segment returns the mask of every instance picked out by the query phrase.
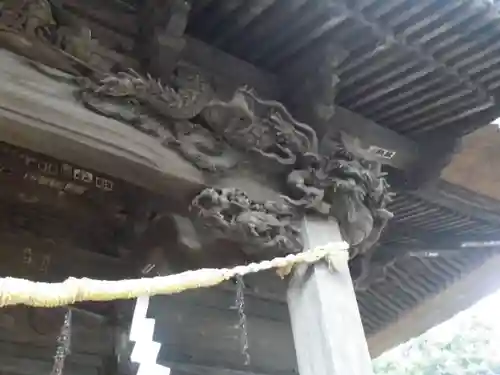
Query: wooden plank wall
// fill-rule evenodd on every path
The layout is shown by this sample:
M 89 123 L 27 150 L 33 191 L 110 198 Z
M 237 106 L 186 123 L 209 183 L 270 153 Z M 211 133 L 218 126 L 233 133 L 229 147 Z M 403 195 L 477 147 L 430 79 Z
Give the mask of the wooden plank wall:
M 221 288 L 212 288 L 206 290 L 187 292 L 175 296 L 155 297 L 151 299 L 148 316 L 156 318 L 155 329 L 156 335 L 155 340 L 162 343 L 158 362 L 173 368 L 186 368 L 199 366 L 216 371 L 224 369 L 256 374 L 293 374 L 296 370 L 296 362 L 292 335 L 286 303 L 248 294 L 245 299 L 245 311 L 247 322 L 250 364 L 245 366 L 245 357 L 242 352 L 241 335 L 238 312 L 235 307 L 236 292 Z

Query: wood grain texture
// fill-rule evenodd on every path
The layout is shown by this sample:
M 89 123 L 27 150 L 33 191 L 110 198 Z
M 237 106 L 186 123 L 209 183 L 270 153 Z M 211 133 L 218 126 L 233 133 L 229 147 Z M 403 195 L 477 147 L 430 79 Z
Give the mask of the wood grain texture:
M 1 374 L 10 373 L 21 375 L 29 375 L 43 373 L 49 374 L 52 367 L 56 346 L 56 341 L 64 315 L 64 309 L 35 309 L 29 309 L 25 307 L 13 307 L 0 310 L 0 370 Z M 66 359 L 64 373 L 70 375 L 98 375 L 103 369 L 105 358 L 109 356 L 112 352 L 111 330 L 104 325 L 102 321 L 91 319 L 78 313 L 74 312 L 72 322 L 71 353 Z
M 186 292 L 175 296 L 155 297 L 150 300 L 148 316 L 155 318 L 155 341 L 161 342 L 162 346 L 158 359 L 159 364 L 187 369 L 192 367 L 213 371 L 229 370 L 239 372 L 259 374 L 293 374 L 296 369 L 292 337 L 286 305 L 281 302 L 269 300 L 253 295 L 245 295 L 245 310 L 247 317 L 249 352 L 251 359 L 250 365 L 246 366 L 240 343 L 241 331 L 238 324 L 238 311 L 234 308 L 236 292 L 224 286 L 200 291 Z
M 200 172 L 174 152 L 164 147 L 156 140 L 124 124 L 95 114 L 82 107 L 73 96 L 74 87 L 66 82 L 57 81 L 38 72 L 12 53 L 2 50 L 0 54 L 0 79 L 2 83 L 0 90 L 0 140 L 102 172 L 156 192 L 164 194 L 175 192 L 181 196 L 192 195 L 204 183 Z
M 345 374 L 360 375 L 372 374 L 371 362 L 347 262 L 335 262 L 335 271 L 331 270 L 327 264 L 322 262 L 309 267 L 297 267 L 290 281 L 287 297 L 299 370 L 300 375 L 341 375 Z M 305 218 L 303 232 L 305 236 L 306 249 L 325 245 L 330 242 L 343 240 L 336 222 L 313 218 Z

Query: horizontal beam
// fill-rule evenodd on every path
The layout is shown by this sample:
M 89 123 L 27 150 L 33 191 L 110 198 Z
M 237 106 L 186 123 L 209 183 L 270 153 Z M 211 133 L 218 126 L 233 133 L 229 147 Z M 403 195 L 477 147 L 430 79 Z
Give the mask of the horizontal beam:
M 157 363 L 163 365 L 168 365 L 173 362 L 199 365 L 209 368 L 222 368 L 237 371 L 261 374 L 277 374 L 292 373 L 296 368 L 292 334 L 286 305 L 280 302 L 258 298 L 245 293 L 245 308 L 249 357 L 251 365 L 245 365 L 245 356 L 242 351 L 241 340 L 243 333 L 239 323 L 239 316 L 236 307 L 236 292 L 217 288 L 207 290 L 188 292 L 173 296 L 159 296 L 150 299 L 147 317 L 155 319 L 155 327 L 154 340 L 162 344 Z
M 9 373 L 21 375 L 33 375 L 43 373 L 50 374 L 52 369 L 53 364 L 50 357 L 44 360 L 27 358 L 25 357 L 10 357 L 0 354 L 0 371 L 3 373 Z M 76 365 L 72 363 L 68 363 L 65 367 L 66 372 L 75 375 L 99 375 L 99 369 L 92 366 L 80 365 Z M 54 353 L 55 355 L 55 348 Z
M 389 129 L 381 126 L 374 122 L 345 108 L 337 106 L 335 114 L 329 121 L 328 126 L 324 131 L 329 131 L 340 130 L 358 138 L 364 148 L 374 147 L 392 152 L 394 156 L 389 159 L 379 159 L 382 163 L 404 171 L 409 168 L 417 162 L 419 158 L 419 147 L 416 142 Z
M 185 35 L 186 43 L 182 55 L 182 59 L 199 67 L 214 80 L 219 84 L 216 86 L 225 86 L 233 90 L 240 86 L 249 86 L 254 88 L 261 96 L 276 99 L 279 94 L 279 88 L 275 76 L 259 69 L 247 62 L 239 59 L 201 41 Z
M 192 197 L 203 185 L 202 173 L 174 152 L 162 146 L 159 142 L 131 127 L 88 111 L 74 98 L 75 87 L 62 79 L 58 80 L 48 77 L 29 66 L 19 57 L 5 50 L 0 50 L 0 79 L 2 83 L 0 90 L 0 140 L 17 146 L 23 147 L 62 160 L 95 170 L 162 194 L 176 193 L 178 197 Z
M 175 374 L 179 373 L 189 375 L 296 375 L 296 372 L 290 371 L 290 372 L 268 373 L 256 372 L 250 369 L 246 370 L 241 370 L 219 367 L 221 366 L 210 366 L 191 363 L 175 362 L 171 362 L 167 361 L 165 362 L 161 362 L 162 365 L 171 368 Z
M 0 231 L 0 241 L 2 245 L 0 253 L 0 271 L 1 275 L 48 281 L 59 281 L 69 277 L 87 277 L 99 279 L 120 279 L 129 275 L 133 270 L 132 265 L 125 261 L 98 253 L 77 248 L 73 245 L 61 239 L 48 239 L 33 235 L 21 230 L 16 231 Z
M 0 353 L 3 358 L 7 358 L 11 357 L 18 358 L 22 358 L 38 360 L 49 360 L 53 357 L 55 353 L 53 345 L 47 346 L 35 346 L 28 343 L 0 342 Z M 106 353 L 97 354 L 81 353 L 75 350 L 66 360 L 68 364 L 82 365 L 87 367 L 100 368 L 103 364 L 103 357 Z

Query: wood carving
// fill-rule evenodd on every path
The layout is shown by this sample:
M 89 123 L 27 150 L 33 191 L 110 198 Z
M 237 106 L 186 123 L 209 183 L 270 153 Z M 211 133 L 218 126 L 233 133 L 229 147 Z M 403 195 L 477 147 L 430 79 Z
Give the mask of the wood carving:
M 385 208 L 391 197 L 388 191 L 388 186 L 380 169 L 380 164 L 372 163 L 361 157 L 361 149 L 351 151 L 347 150 L 347 140 L 341 136 L 338 140 L 332 143 L 326 152 L 318 154 L 317 158 L 303 168 L 294 170 L 288 175 L 287 182 L 290 192 L 290 197 L 285 198 L 290 204 L 307 209 L 314 209 L 322 213 L 334 216 L 339 222 L 340 228 L 346 241 L 355 246 L 353 256 L 358 254 L 366 241 L 374 242 L 371 236 L 379 236 L 391 214 Z M 372 234 L 373 231 L 380 234 Z
M 95 81 L 83 80 L 82 90 L 89 96 L 93 94 L 104 101 L 108 98 L 122 98 L 124 102 L 142 105 L 148 110 L 170 119 L 180 120 L 192 118 L 200 113 L 202 109 L 206 106 L 211 98 L 211 87 L 198 72 L 174 76 L 169 85 L 163 85 L 160 81 L 153 78 L 149 75 L 143 76 L 132 70 L 115 74 L 109 74 Z
M 353 246 L 352 257 L 362 255 L 375 244 L 391 215 L 385 208 L 390 198 L 387 184 L 378 164 L 370 161 L 370 155 L 355 142 L 344 135 L 331 140 L 327 146 L 320 149 L 316 132 L 312 127 L 296 120 L 280 102 L 261 98 L 251 89 L 244 87 L 237 89 L 229 100 L 222 100 L 200 70 L 190 65 L 177 63 L 173 73 L 162 82 L 156 77 L 130 69 L 112 72 L 92 60 L 97 44 L 87 27 L 59 24 L 53 15 L 54 7 L 46 0 L 24 0 L 20 2 L 10 1 L 2 8 L 0 36 L 7 32 L 32 44 L 29 57 L 34 58 L 33 51 L 41 55 L 40 62 L 64 69 L 74 74 L 75 94 L 85 107 L 101 115 L 113 118 L 138 129 L 157 139 L 163 146 L 173 148 L 186 159 L 205 172 L 222 174 L 243 167 L 269 175 L 275 186 L 281 186 L 285 192 L 283 204 L 269 202 L 255 203 L 243 192 L 236 189 L 207 189 L 194 199 L 192 207 L 196 222 L 202 222 L 204 228 L 210 227 L 217 237 L 228 238 L 241 244 L 247 253 L 256 252 L 288 253 L 302 250 L 297 231 L 291 222 L 311 210 L 334 217 L 338 220 L 343 236 Z M 325 63 L 319 74 L 319 81 L 322 85 L 320 104 L 330 108 L 333 102 L 337 78 L 332 73 L 332 66 Z M 178 0 L 172 14 L 184 14 L 189 7 L 183 0 Z M 179 30 L 169 31 L 182 38 L 183 24 Z M 321 117 L 330 119 L 331 111 L 327 110 Z M 173 16 L 169 28 L 177 25 Z
M 211 101 L 201 112 L 202 117 L 214 132 L 222 135 L 234 147 L 261 157 L 268 161 L 275 162 L 281 165 L 290 166 L 294 165 L 299 157 L 314 154 L 317 150 L 317 140 L 315 131 L 310 127 L 295 120 L 281 103 L 274 101 L 267 101 L 260 98 L 252 91 L 245 88 L 240 88 L 235 93 L 232 99 L 228 102 L 221 101 L 216 99 Z
M 225 172 L 237 166 L 241 159 L 237 152 L 234 151 L 224 140 L 217 138 L 214 134 L 204 127 L 194 122 L 186 121 L 179 121 L 174 124 L 174 140 L 170 142 L 171 146 L 175 147 L 182 156 L 195 165 L 199 169 L 210 172 Z
M 269 201 L 261 202 L 256 202 L 250 199 L 243 191 L 233 188 L 218 189 L 207 188 L 194 198 L 191 208 L 199 225 L 209 229 L 212 234 L 221 238 L 227 238 L 237 242 L 248 255 L 265 255 L 271 253 L 272 255 L 287 254 L 301 251 L 303 247 L 300 238 L 300 231 L 292 224 L 297 215 L 290 206 Z

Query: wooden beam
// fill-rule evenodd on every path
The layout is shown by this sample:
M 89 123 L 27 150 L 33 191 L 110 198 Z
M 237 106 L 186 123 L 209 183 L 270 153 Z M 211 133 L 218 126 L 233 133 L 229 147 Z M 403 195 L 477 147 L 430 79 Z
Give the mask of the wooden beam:
M 327 128 L 320 132 L 326 132 L 334 130 L 340 130 L 359 139 L 363 147 L 368 149 L 373 148 L 377 148 L 389 151 L 393 154 L 393 158 L 381 158 L 380 161 L 385 164 L 401 170 L 407 169 L 418 161 L 419 157 L 419 145 L 414 141 L 387 128 L 383 127 L 372 121 L 343 107 L 337 106 L 336 111 L 332 118 L 328 121 Z
M 418 197 L 427 201 L 434 203 L 465 215 L 488 223 L 496 226 L 500 225 L 500 202 L 494 199 L 482 195 L 467 189 L 441 179 L 424 189 L 418 190 L 412 193 Z
M 318 263 L 308 268 L 304 267 L 297 269 L 291 279 L 288 291 L 288 301 L 299 371 L 300 375 L 329 375 L 342 374 L 363 375 L 372 374 L 371 362 L 358 308 L 346 257 L 343 261 L 335 262 L 335 268 L 333 272 L 326 263 Z M 304 219 L 303 231 L 306 247 L 310 249 L 319 246 L 332 242 L 341 242 L 342 238 L 337 223 L 332 220 L 309 218 Z
M 54 345 L 42 346 L 31 345 L 30 343 L 0 342 L 0 353 L 3 358 L 16 358 L 20 359 L 24 358 L 28 358 L 36 360 L 43 360 L 50 361 L 53 357 L 55 353 Z M 83 352 L 74 352 L 66 358 L 67 364 L 81 365 L 94 368 L 100 368 L 103 364 L 102 358 L 106 353 L 99 354 L 95 353 L 91 354 Z
M 22 306 L 13 307 L 0 309 L 0 356 L 13 357 L 26 357 L 34 359 L 43 359 L 52 360 L 56 345 L 56 338 L 60 331 L 64 311 L 53 309 L 33 309 Z M 113 339 L 111 335 L 112 328 L 103 321 L 99 321 L 79 312 L 75 312 L 72 323 L 72 353 L 76 355 L 68 361 L 88 366 L 99 367 L 102 357 L 112 354 Z
M 239 59 L 201 41 L 185 35 L 186 45 L 182 54 L 182 59 L 199 67 L 213 79 L 217 92 L 221 91 L 233 90 L 241 86 L 249 86 L 255 88 L 260 95 L 268 98 L 279 99 L 279 89 L 278 84 L 274 75 L 259 69 L 247 62 Z M 232 91 L 227 93 L 232 96 Z M 228 88 L 224 90 L 224 86 Z
M 190 363 L 168 362 L 162 363 L 173 370 L 173 374 L 200 375 L 273 375 L 268 373 L 256 372 L 249 369 L 247 370 L 238 370 L 220 367 L 218 366 L 209 366 L 199 365 Z M 293 372 L 280 372 L 279 375 L 293 375 L 297 373 L 292 371 Z
M 32 375 L 42 373 L 50 374 L 53 364 L 51 357 L 44 360 L 25 358 L 8 357 L 0 354 L 0 371 L 3 373 L 12 373 L 22 375 Z M 99 375 L 99 369 L 92 366 L 76 365 L 69 362 L 65 368 L 65 370 L 72 375 Z
M 107 279 L 120 279 L 129 275 L 134 269 L 132 265 L 125 261 L 90 251 L 77 248 L 73 245 L 61 239 L 54 239 L 42 238 L 20 230 L 7 232 L 0 230 L 0 239 L 2 246 L 0 253 L 0 273 L 7 276 L 20 277 L 48 281 L 60 281 L 70 276 L 75 277 L 85 277 Z
M 138 6 L 139 10 L 138 24 L 139 22 L 139 34 L 136 40 L 136 46 L 135 50 L 142 60 L 143 65 L 152 75 L 160 78 L 164 82 L 168 82 L 177 64 L 185 44 L 184 32 L 187 25 L 190 6 L 186 1 L 182 0 L 167 1 L 161 0 L 158 1 L 152 0 L 141 2 Z
M 95 170 L 162 194 L 172 193 L 191 198 L 203 185 L 202 173 L 173 151 L 166 148 L 158 141 L 124 124 L 88 111 L 74 98 L 74 86 L 68 82 L 47 77 L 26 64 L 23 59 L 5 50 L 0 50 L 0 79 L 3 83 L 0 87 L 0 140 L 17 146 L 22 147 L 62 160 Z
M 189 366 L 200 366 L 217 370 L 226 369 L 231 371 L 278 375 L 293 374 L 296 369 L 291 333 L 286 304 L 252 296 L 245 295 L 245 312 L 247 319 L 247 330 L 249 346 L 250 364 L 246 365 L 241 346 L 241 337 L 242 333 L 239 323 L 238 312 L 235 307 L 236 292 L 217 287 L 201 291 L 192 291 L 170 296 L 158 296 L 150 299 L 147 317 L 155 319 L 155 328 L 154 341 L 162 343 L 157 360 L 158 364 L 171 367 L 173 363 Z

